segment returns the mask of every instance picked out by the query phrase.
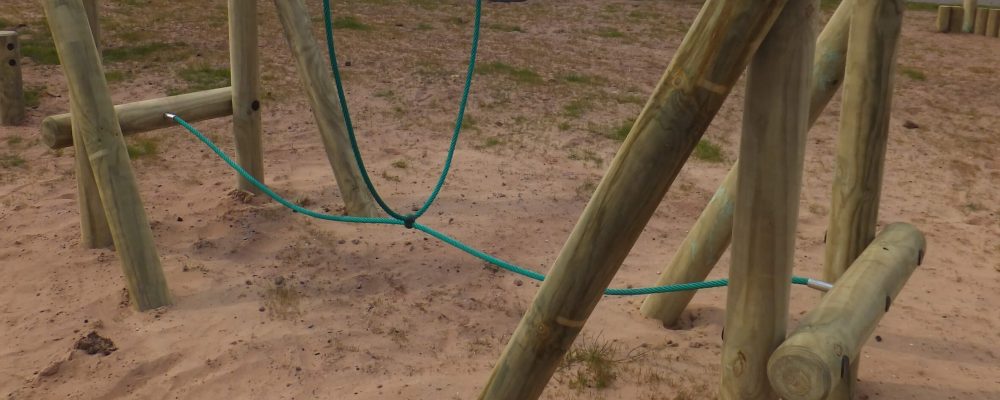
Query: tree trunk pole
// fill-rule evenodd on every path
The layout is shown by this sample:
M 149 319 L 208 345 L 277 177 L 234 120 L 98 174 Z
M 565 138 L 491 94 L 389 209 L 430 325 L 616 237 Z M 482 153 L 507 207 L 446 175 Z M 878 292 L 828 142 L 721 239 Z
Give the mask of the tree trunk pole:
M 580 331 L 616 272 L 681 168 L 708 126 L 784 5 L 785 0 L 708 0 L 705 4 L 591 199 L 529 308 L 506 347 L 481 395 L 481 399 L 532 400 L 539 396 L 559 363 Z
M 738 163 L 733 165 L 708 204 L 699 217 L 670 262 L 664 269 L 655 286 L 704 281 L 729 246 L 732 235 L 733 209 L 736 197 Z M 817 120 L 843 81 L 847 43 L 853 0 L 844 0 L 839 6 L 817 39 L 812 74 L 811 105 L 809 121 L 810 126 Z M 697 291 L 685 291 L 650 295 L 646 297 L 641 308 L 642 314 L 648 318 L 658 319 L 667 327 L 674 327 Z
M 12 126 L 21 124 L 25 118 L 25 102 L 21 67 L 20 46 L 17 31 L 0 31 L 0 59 L 3 63 L 0 67 L 0 126 Z
M 257 7 L 257 0 L 228 0 L 230 65 L 232 86 L 232 128 L 236 146 L 237 162 L 255 178 L 264 183 L 261 117 L 258 46 Z M 259 189 L 242 177 L 238 177 L 238 189 L 259 194 Z
M 73 117 L 79 128 L 79 143 L 86 151 L 100 194 L 101 200 L 134 304 L 141 311 L 170 304 L 169 294 L 146 215 L 143 209 L 135 178 L 112 104 L 100 59 L 92 37 L 81 0 L 43 0 L 42 2 L 51 32 L 70 91 L 71 110 L 77 114 Z
M 99 0 L 83 0 L 83 4 L 86 12 L 88 21 L 97 50 L 100 55 L 102 44 L 101 30 L 99 20 Z
M 974 26 L 974 33 L 978 35 L 986 35 L 987 27 L 988 13 L 988 9 L 980 7 L 977 10 Z
M 770 381 L 780 396 L 787 400 L 818 400 L 833 398 L 831 392 L 842 379 L 851 379 L 848 364 L 855 365 L 854 360 L 871 334 L 923 257 L 926 245 L 924 236 L 915 228 L 905 222 L 888 225 L 857 259 L 815 309 L 808 313 L 788 339 L 774 352 L 767 366 Z
M 303 0 L 275 0 L 279 18 L 310 102 L 327 155 L 346 206 L 347 214 L 355 216 L 377 216 L 381 214 L 372 196 L 366 189 L 358 166 L 352 153 L 345 122 L 340 107 L 335 84 L 328 64 L 310 29 L 311 23 Z
M 725 335 L 723 342 L 720 400 L 769 400 L 776 397 L 766 375 L 767 360 L 785 338 L 794 253 L 806 133 L 808 129 L 810 108 L 811 66 L 814 56 L 818 0 L 789 0 L 753 58 L 748 70 L 735 209 L 733 216 L 732 259 L 727 297 Z
M 824 280 L 834 284 L 875 237 L 891 107 L 896 55 L 896 45 L 900 33 L 904 4 L 902 0 L 857 0 L 849 40 L 840 130 L 838 137 L 836 167 L 833 184 L 831 213 L 825 252 Z M 844 380 L 834 387 L 829 400 L 847 400 L 853 397 L 858 368 L 857 354 L 847 354 L 852 361 Z
M 977 8 L 977 0 L 963 0 L 963 13 L 962 32 L 967 33 L 972 33 L 974 29 L 975 19 Z

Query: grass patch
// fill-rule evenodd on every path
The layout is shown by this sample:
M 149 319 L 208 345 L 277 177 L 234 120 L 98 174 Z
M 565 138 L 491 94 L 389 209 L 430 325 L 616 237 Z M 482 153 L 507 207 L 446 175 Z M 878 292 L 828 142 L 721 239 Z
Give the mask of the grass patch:
M 461 126 L 463 130 L 467 129 L 471 129 L 478 130 L 479 122 L 475 117 L 469 114 L 465 114 L 462 119 Z
M 382 177 L 383 178 L 389 181 L 396 182 L 401 182 L 401 178 L 398 176 L 390 175 L 387 171 L 383 171 L 381 175 Z
M 390 89 L 383 89 L 385 90 L 380 90 L 375 92 L 374 95 L 375 97 L 384 98 L 393 98 L 395 95 L 394 91 Z
M 575 189 L 577 196 L 581 199 L 587 199 L 591 197 L 593 193 L 596 189 L 597 185 L 594 181 L 590 179 L 586 179 L 582 184 Z
M 605 38 L 621 38 L 625 36 L 624 33 L 614 28 L 601 28 L 596 31 L 596 35 Z
M 563 121 L 565 122 L 560 122 L 557 127 L 558 127 L 559 130 L 564 131 L 571 129 L 571 124 L 568 122 L 567 122 Z
M 230 70 L 226 68 L 218 68 L 207 66 L 198 66 L 181 69 L 177 74 L 186 84 L 186 88 L 181 89 L 177 88 L 168 89 L 168 95 L 174 95 L 212 89 L 228 86 L 231 84 L 230 77 Z
M 332 23 L 333 29 L 342 29 L 364 31 L 368 31 L 372 29 L 371 26 L 364 23 L 355 17 L 353 16 L 344 16 L 342 17 L 337 17 L 333 19 Z
M 23 138 L 19 136 L 11 136 L 6 139 L 6 142 L 8 146 L 14 146 L 23 142 Z
M 563 110 L 563 114 L 566 116 L 576 118 L 581 117 L 584 113 L 590 109 L 590 104 L 587 100 L 583 99 L 574 99 L 569 103 L 564 106 Z
M 27 38 L 21 40 L 21 55 L 30 58 L 36 63 L 46 65 L 59 65 L 59 60 L 57 50 L 47 29 L 47 25 L 44 26 L 46 30 L 42 31 L 29 30 Z
M 605 78 L 597 76 L 577 74 L 575 73 L 567 73 L 569 74 L 562 75 L 557 78 L 560 80 L 569 83 L 592 85 L 606 83 L 607 81 Z
M 601 167 L 603 163 L 603 159 L 599 156 L 593 151 L 589 150 L 578 151 L 576 150 L 572 150 L 569 155 L 568 159 L 587 162 L 591 162 L 597 167 Z
M 916 11 L 937 11 L 939 5 L 937 4 L 920 2 L 916 2 L 906 1 L 906 9 Z
M 594 339 L 582 338 L 578 344 L 574 345 L 566 355 L 559 369 L 570 375 L 569 386 L 578 390 L 590 388 L 597 389 L 603 389 L 608 387 L 616 380 L 624 365 L 641 359 L 647 353 L 632 349 L 624 352 L 622 346 L 609 341 L 602 341 L 599 337 Z
M 17 167 L 21 166 L 25 164 L 25 160 L 17 154 L 5 154 L 0 156 L 0 167 L 5 168 L 10 168 Z
M 481 148 L 489 148 L 497 146 L 503 144 L 502 140 L 496 137 L 489 137 L 485 139 Z
M 423 30 L 421 31 L 432 30 L 433 28 L 433 26 L 427 23 L 419 23 L 416 27 L 417 30 Z
M 524 31 L 520 26 L 500 23 L 495 24 L 491 24 L 487 25 L 487 28 L 499 31 L 506 32 L 519 32 L 523 33 Z
M 45 87 L 35 86 L 25 88 L 23 93 L 24 95 L 25 106 L 28 108 L 36 108 L 40 105 L 41 99 L 41 94 L 45 89 Z
M 407 161 L 405 160 L 397 160 L 392 163 L 392 166 L 399 169 L 405 169 L 409 166 Z
M 909 78 L 914 80 L 921 81 L 926 81 L 926 75 L 921 71 L 913 68 L 905 67 L 900 67 L 900 73 Z
M 163 43 L 157 42 L 132 46 L 127 46 L 112 48 L 107 48 L 102 51 L 103 60 L 107 63 L 112 63 L 130 61 L 142 60 L 166 50 L 175 49 L 182 46 L 177 44 Z
M 699 141 L 694 150 L 693 155 L 698 159 L 710 162 L 724 162 L 724 156 L 721 147 L 718 145 L 704 138 Z
M 105 78 L 109 83 L 125 81 L 131 78 L 133 74 L 123 71 L 109 70 L 105 72 Z
M 156 140 L 145 138 L 140 138 L 130 141 L 133 143 L 127 143 L 126 147 L 130 159 L 134 160 L 143 157 L 151 156 L 156 154 L 158 150 L 158 144 Z
M 530 69 L 524 68 L 520 68 L 501 62 L 488 62 L 476 68 L 477 73 L 484 75 L 505 75 L 518 82 L 533 84 L 537 84 L 543 81 L 539 74 Z
M 614 127 L 612 131 L 608 136 L 612 139 L 620 141 L 624 141 L 627 137 L 632 128 L 635 123 L 635 118 L 623 121 L 619 126 Z

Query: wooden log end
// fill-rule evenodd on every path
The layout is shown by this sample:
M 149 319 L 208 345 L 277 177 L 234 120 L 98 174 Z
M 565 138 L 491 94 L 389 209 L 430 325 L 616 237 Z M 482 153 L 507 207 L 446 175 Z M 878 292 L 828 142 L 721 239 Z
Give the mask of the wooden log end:
M 41 125 L 41 138 L 43 143 L 51 149 L 55 149 L 69 147 L 73 145 L 72 135 L 67 136 L 59 134 L 59 124 L 57 120 L 54 116 L 50 116 L 43 119 Z
M 771 357 L 768 363 L 768 376 L 773 388 L 784 400 L 825 400 L 836 382 L 833 372 L 828 364 L 813 350 L 804 346 L 787 345 L 779 347 Z

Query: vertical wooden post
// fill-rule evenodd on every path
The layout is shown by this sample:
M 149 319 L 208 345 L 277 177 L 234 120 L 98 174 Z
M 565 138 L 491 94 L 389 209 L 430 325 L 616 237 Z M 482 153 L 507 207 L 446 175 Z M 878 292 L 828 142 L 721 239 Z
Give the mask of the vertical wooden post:
M 100 59 L 86 19 L 86 14 L 81 0 L 43 0 L 42 2 L 51 32 L 70 91 L 71 110 L 75 113 L 72 120 L 77 121 L 80 141 L 76 145 L 83 145 L 87 152 L 116 247 L 133 301 L 140 311 L 170 304 L 166 282 L 155 247 L 147 217 L 143 209 L 134 175 L 109 94 Z
M 766 366 L 771 354 L 785 338 L 801 184 L 806 132 L 809 124 L 811 67 L 814 55 L 818 0 L 790 0 L 754 56 L 748 70 L 735 209 L 733 219 L 732 259 L 727 297 L 725 336 L 723 340 L 720 400 L 771 400 L 776 397 L 766 375 Z
M 232 86 L 232 104 L 233 114 L 232 129 L 235 140 L 238 163 L 259 181 L 264 182 L 263 165 L 262 137 L 259 88 L 259 60 L 258 53 L 257 0 L 228 0 L 230 62 Z M 245 179 L 238 177 L 238 189 L 255 193 L 259 193 L 258 189 Z
M 874 330 L 879 320 L 887 312 L 923 256 L 926 244 L 923 235 L 912 225 L 897 222 L 886 227 L 857 259 L 815 309 L 808 313 L 788 339 L 774 352 L 768 364 L 768 376 L 778 394 L 785 400 L 819 400 L 835 398 L 832 392 L 845 371 L 844 366 L 859 354 L 862 346 Z
M 101 34 L 101 30 L 99 20 L 99 0 L 83 0 L 83 2 L 94 41 L 99 53 L 102 47 Z
M 977 10 L 974 27 L 974 33 L 978 35 L 985 35 L 988 16 L 988 9 L 980 7 Z
M 0 125 L 5 126 L 17 125 L 23 122 L 25 117 L 25 103 L 21 68 L 20 45 L 17 32 L 13 31 L 0 31 L 0 60 L 3 64 L 0 68 Z
M 967 33 L 972 33 L 974 29 L 975 18 L 977 9 L 977 0 L 963 0 L 963 13 L 962 32 Z
M 786 0 L 708 0 L 675 54 L 674 58 L 631 130 L 572 232 L 536 296 L 498 361 L 481 395 L 481 399 L 532 400 L 539 396 L 561 360 L 584 325 L 617 270 L 730 91 L 784 5 Z
M 372 196 L 365 187 L 357 164 L 352 153 L 344 119 L 339 105 L 339 101 L 329 65 L 310 28 L 311 23 L 303 0 L 275 0 L 279 18 L 310 102 L 326 152 L 346 207 L 347 213 L 354 216 L 377 216 L 381 214 Z
M 962 32 L 961 28 L 962 29 L 964 14 L 963 8 L 960 6 L 945 6 L 950 9 L 950 21 L 949 25 L 950 29 L 950 32 L 957 33 Z
M 986 28 L 986 36 L 991 37 L 998 37 L 998 34 L 1000 34 L 1000 9 L 989 9 L 988 14 Z
M 705 279 L 729 246 L 732 235 L 733 211 L 736 195 L 738 161 L 731 169 L 669 263 L 664 269 L 656 286 L 701 281 Z M 843 81 L 848 34 L 853 0 L 844 0 L 838 7 L 817 39 L 812 72 L 812 83 L 809 123 L 810 127 L 820 115 Z M 667 327 L 675 326 L 683 311 L 693 298 L 695 290 L 651 295 L 644 300 L 640 311 L 646 317 L 660 320 Z
M 840 130 L 838 137 L 836 166 L 833 184 L 830 220 L 825 251 L 824 281 L 835 283 L 875 236 L 888 132 L 896 58 L 896 46 L 901 28 L 902 16 L 905 5 L 902 0 L 858 0 L 852 22 L 848 50 Z M 853 395 L 858 367 L 857 354 L 849 354 L 852 363 L 843 380 L 834 389 L 831 400 L 851 399 Z
M 945 6 L 939 6 L 937 12 L 936 27 L 938 32 L 943 33 L 948 33 L 951 29 L 950 24 L 951 18 L 950 13 L 952 8 Z

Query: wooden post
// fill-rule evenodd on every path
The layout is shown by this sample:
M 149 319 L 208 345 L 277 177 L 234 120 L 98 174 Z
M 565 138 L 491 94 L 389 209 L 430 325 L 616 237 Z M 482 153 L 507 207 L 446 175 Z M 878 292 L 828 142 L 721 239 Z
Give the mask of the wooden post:
M 727 297 L 725 336 L 723 340 L 720 400 L 771 399 L 775 397 L 766 374 L 767 360 L 785 338 L 794 253 L 806 133 L 809 125 L 811 70 L 814 53 L 818 0 L 789 0 L 755 55 L 748 69 L 735 209 L 733 216 L 732 259 Z
M 951 29 L 950 25 L 951 17 L 950 13 L 952 8 L 945 6 L 939 6 L 937 12 L 937 16 L 936 23 L 937 31 L 941 33 L 948 33 Z
M 230 60 L 232 88 L 233 132 L 236 146 L 237 162 L 255 178 L 264 183 L 261 121 L 259 87 L 259 65 L 257 31 L 257 0 L 228 0 Z M 245 179 L 238 177 L 238 189 L 258 194 L 258 189 Z
M 950 24 L 949 22 L 950 32 L 956 32 L 954 33 L 962 32 L 961 28 L 963 24 L 964 12 L 962 6 L 947 6 L 950 10 Z
M 232 91 L 230 87 L 225 87 L 203 91 L 118 105 L 114 107 L 123 135 L 127 135 L 176 126 L 176 123 L 164 117 L 165 112 L 175 113 L 191 123 L 230 115 L 232 114 Z M 41 136 L 43 143 L 54 149 L 72 146 L 74 142 L 71 127 L 71 113 L 50 116 L 43 119 L 41 126 Z
M 20 45 L 17 32 L 13 31 L 0 31 L 0 60 L 3 64 L 0 68 L 0 125 L 5 126 L 19 125 L 25 118 L 25 103 L 21 68 Z
M 887 226 L 857 259 L 831 290 L 822 299 L 819 305 L 806 316 L 786 341 L 774 352 L 767 366 L 769 380 L 781 398 L 788 400 L 820 400 L 830 398 L 831 392 L 838 383 L 857 378 L 848 373 L 847 364 L 851 364 L 871 334 L 923 257 L 926 245 L 924 237 L 917 229 L 908 224 L 898 223 Z
M 72 118 L 78 122 L 80 143 L 86 150 L 100 194 L 101 199 L 134 304 L 141 311 L 170 304 L 166 282 L 156 251 L 147 217 L 144 211 L 125 145 L 111 101 L 99 56 L 88 26 L 82 0 L 43 0 L 42 2 L 51 32 L 70 91 L 71 110 L 77 114 Z
M 973 33 L 976 14 L 977 8 L 977 0 L 963 0 L 963 13 L 962 32 L 967 33 Z
M 978 35 L 985 35 L 987 29 L 988 9 L 980 7 L 977 10 L 974 27 L 974 33 Z
M 669 263 L 662 272 L 656 286 L 701 281 L 705 279 L 729 246 L 732 233 L 732 217 L 736 194 L 738 161 L 731 169 Z M 812 83 L 809 123 L 810 127 L 818 118 L 843 81 L 848 34 L 853 0 L 844 0 L 838 7 L 817 39 L 812 74 Z M 667 327 L 675 326 L 683 311 L 693 298 L 695 290 L 651 295 L 644 300 L 640 311 L 648 318 L 658 319 Z
M 298 71 L 310 102 L 327 155 L 346 206 L 347 214 L 355 216 L 377 216 L 381 213 L 371 195 L 365 187 L 357 164 L 352 153 L 344 119 L 339 104 L 337 93 L 328 62 L 312 34 L 309 16 L 302 0 L 275 0 L 279 18 L 296 63 Z
M 986 26 L 986 36 L 991 37 L 998 37 L 998 34 L 1000 34 L 1000 9 L 989 9 L 988 14 Z
M 838 137 L 836 167 L 834 176 L 830 220 L 825 251 L 824 281 L 834 283 L 868 245 L 875 236 L 892 98 L 892 92 L 896 59 L 896 45 L 901 29 L 902 16 L 905 5 L 902 0 L 858 0 L 852 22 L 847 57 L 840 130 Z M 853 398 L 855 379 L 849 379 L 834 388 L 830 400 L 844 400 Z M 854 354 L 848 354 L 852 361 L 848 376 L 857 376 L 858 361 Z
M 83 0 L 83 4 L 86 12 L 88 21 L 96 47 L 100 53 L 102 41 L 101 40 L 101 30 L 99 20 L 99 0 Z
M 675 54 L 674 58 L 608 169 L 537 294 L 493 370 L 480 398 L 492 400 L 504 399 L 529 400 L 537 398 L 590 315 L 612 278 L 723 102 L 784 5 L 785 0 L 708 0 Z

